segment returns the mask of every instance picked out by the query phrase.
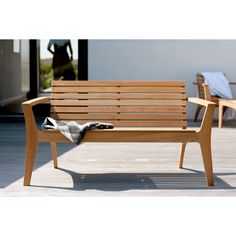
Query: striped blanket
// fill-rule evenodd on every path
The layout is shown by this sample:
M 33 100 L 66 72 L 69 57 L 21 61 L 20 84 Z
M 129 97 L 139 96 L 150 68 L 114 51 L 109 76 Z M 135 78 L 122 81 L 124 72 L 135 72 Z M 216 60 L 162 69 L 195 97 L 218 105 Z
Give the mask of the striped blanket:
M 59 131 L 67 138 L 72 142 L 78 145 L 82 140 L 87 130 L 98 129 L 112 129 L 113 125 L 109 123 L 100 123 L 95 121 L 89 122 L 86 123 L 82 125 L 77 122 L 73 121 L 68 121 L 56 120 L 52 118 L 48 117 L 46 117 L 42 125 L 41 124 L 42 129 L 54 129 Z

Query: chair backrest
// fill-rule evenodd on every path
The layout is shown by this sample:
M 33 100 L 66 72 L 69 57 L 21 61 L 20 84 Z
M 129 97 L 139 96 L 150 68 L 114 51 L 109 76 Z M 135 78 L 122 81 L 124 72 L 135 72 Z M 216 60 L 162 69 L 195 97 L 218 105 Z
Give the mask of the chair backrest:
M 213 96 L 211 95 L 207 84 L 206 86 L 204 83 L 204 79 L 203 75 L 202 75 L 198 73 L 196 76 L 198 89 L 199 98 L 205 99 L 216 103 L 218 106 L 219 98 L 218 96 Z
M 203 86 L 204 82 L 204 78 L 201 74 L 197 74 L 196 77 L 198 89 L 198 92 L 199 98 L 205 99 L 204 87 Z
M 51 116 L 56 119 L 65 120 L 75 120 L 82 123 L 90 121 L 109 122 L 116 126 L 141 127 L 187 127 L 186 110 L 186 86 L 184 81 L 52 81 L 51 108 Z

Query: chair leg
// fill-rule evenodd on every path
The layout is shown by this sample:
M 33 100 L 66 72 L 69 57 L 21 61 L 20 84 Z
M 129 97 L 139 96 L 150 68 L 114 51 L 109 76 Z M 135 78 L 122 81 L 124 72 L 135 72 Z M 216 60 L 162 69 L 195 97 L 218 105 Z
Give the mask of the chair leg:
M 194 121 L 197 122 L 198 116 L 202 107 L 201 105 L 197 105 L 196 111 L 195 112 Z
M 54 142 L 49 143 L 51 144 L 51 148 L 52 154 L 53 164 L 54 168 L 58 168 L 57 156 L 56 143 Z
M 29 186 L 31 181 L 31 179 L 34 163 L 37 150 L 38 142 L 35 140 L 31 140 L 27 142 L 26 147 L 26 156 L 25 165 L 24 182 L 24 186 Z
M 183 168 L 184 156 L 185 150 L 187 143 L 182 143 L 181 146 L 180 155 L 179 164 L 179 168 Z
M 209 187 L 210 186 L 214 186 L 214 180 L 213 173 L 212 160 L 211 143 L 210 139 L 208 138 L 204 138 L 200 143 L 201 150 L 202 154 L 203 162 L 205 171 L 206 179 Z
M 226 111 L 228 107 L 220 105 L 219 106 L 219 111 L 218 124 L 218 128 L 222 128 L 223 118 Z
M 218 128 L 221 128 L 222 126 L 223 117 L 224 113 L 224 106 L 220 105 L 219 104 L 219 108 L 218 123 Z

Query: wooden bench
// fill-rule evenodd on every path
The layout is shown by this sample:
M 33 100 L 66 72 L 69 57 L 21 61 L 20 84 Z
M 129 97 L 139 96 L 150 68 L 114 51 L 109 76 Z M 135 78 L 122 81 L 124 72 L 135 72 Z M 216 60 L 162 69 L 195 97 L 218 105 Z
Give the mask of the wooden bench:
M 57 161 L 56 142 L 69 142 L 69 140 L 58 131 L 52 130 L 41 130 L 37 129 L 32 107 L 38 104 L 50 101 L 51 105 L 51 117 L 56 119 L 67 120 L 76 120 L 82 123 L 94 120 L 102 122 L 110 122 L 116 127 L 111 130 L 92 130 L 87 132 L 82 142 L 180 142 L 181 144 L 179 168 L 183 167 L 185 147 L 188 142 L 197 142 L 200 144 L 207 183 L 210 186 L 214 185 L 211 148 L 211 130 L 215 103 L 197 98 L 189 98 L 188 101 L 192 102 L 205 107 L 204 117 L 200 128 L 195 130 L 187 130 L 186 107 L 187 100 L 186 95 L 186 86 L 184 81 L 53 81 L 51 97 L 40 97 L 23 103 L 23 109 L 25 118 L 26 130 L 26 157 L 25 166 L 24 185 L 30 185 L 32 172 L 36 154 L 38 143 L 43 142 L 49 142 L 51 146 L 54 169 L 58 166 Z

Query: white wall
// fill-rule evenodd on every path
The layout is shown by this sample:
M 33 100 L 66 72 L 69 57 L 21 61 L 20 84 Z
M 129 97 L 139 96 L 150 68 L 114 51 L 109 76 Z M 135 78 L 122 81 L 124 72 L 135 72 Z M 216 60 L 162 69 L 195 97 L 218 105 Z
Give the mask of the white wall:
M 236 81 L 236 40 L 89 40 L 88 48 L 89 66 L 89 80 L 185 80 L 187 84 L 187 96 L 197 96 L 196 87 L 192 84 L 195 80 L 195 76 L 197 72 L 210 71 L 221 71 L 226 73 L 228 80 Z M 191 105 L 188 108 L 188 118 L 193 118 L 195 107 Z M 231 87 L 234 97 L 236 97 L 236 85 Z

